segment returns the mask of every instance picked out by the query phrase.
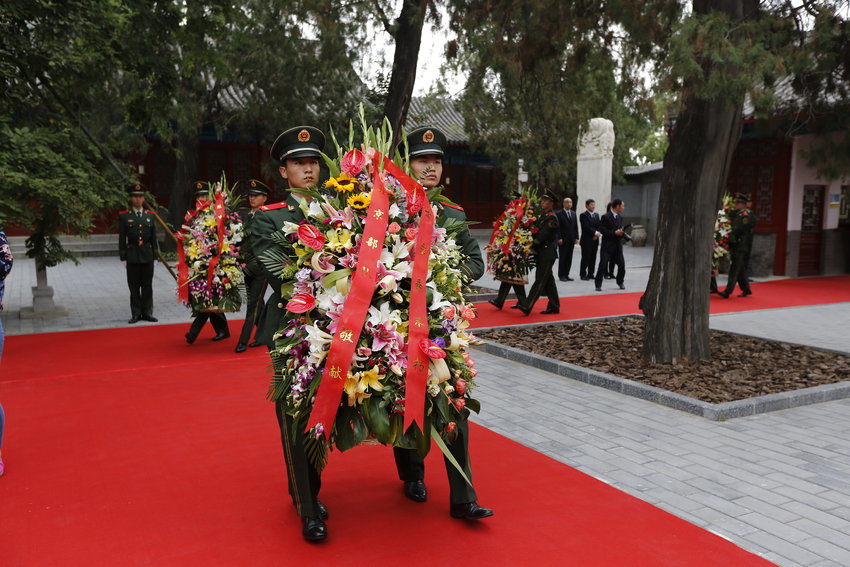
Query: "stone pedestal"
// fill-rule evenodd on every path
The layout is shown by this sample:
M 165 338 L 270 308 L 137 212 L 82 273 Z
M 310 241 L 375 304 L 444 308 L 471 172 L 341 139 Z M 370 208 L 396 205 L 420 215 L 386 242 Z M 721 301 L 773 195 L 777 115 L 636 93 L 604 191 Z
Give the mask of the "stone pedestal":
M 577 193 L 578 201 L 575 208 L 579 213 L 585 210 L 584 202 L 588 199 L 593 199 L 596 203 L 596 211 L 600 216 L 606 212 L 605 207 L 612 199 L 612 171 L 613 151 L 615 139 L 613 123 L 609 120 L 602 118 L 593 118 L 589 122 L 587 127 L 579 140 L 579 149 L 577 159 Z
M 47 284 L 47 278 L 46 269 L 36 271 L 37 279 L 37 285 L 31 288 L 33 296 L 33 306 L 21 309 L 20 314 L 20 318 L 25 319 L 62 317 L 67 315 L 67 311 L 61 307 L 57 307 L 53 299 L 54 291 L 52 287 Z

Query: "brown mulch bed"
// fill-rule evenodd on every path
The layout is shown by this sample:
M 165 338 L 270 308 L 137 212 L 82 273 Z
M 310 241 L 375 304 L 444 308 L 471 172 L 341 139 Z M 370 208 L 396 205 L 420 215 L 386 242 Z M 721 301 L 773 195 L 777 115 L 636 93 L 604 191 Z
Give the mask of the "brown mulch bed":
M 629 317 L 616 319 L 522 328 L 516 327 L 475 333 L 480 338 L 653 386 L 711 403 L 725 402 L 844 381 L 850 376 L 850 356 L 807 347 L 716 331 L 711 331 L 712 360 L 669 364 L 645 363 L 641 357 L 644 322 L 642 318 Z

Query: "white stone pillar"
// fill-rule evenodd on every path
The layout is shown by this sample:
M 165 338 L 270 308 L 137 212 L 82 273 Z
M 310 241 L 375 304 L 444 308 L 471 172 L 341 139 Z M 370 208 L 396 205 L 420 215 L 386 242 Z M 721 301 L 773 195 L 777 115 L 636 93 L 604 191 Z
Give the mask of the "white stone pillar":
M 574 209 L 582 213 L 585 209 L 585 200 L 590 199 L 596 200 L 596 212 L 601 215 L 605 213 L 605 207 L 612 197 L 612 171 L 613 151 L 615 139 L 613 123 L 609 120 L 602 118 L 593 118 L 589 122 L 587 127 L 579 139 L 579 147 L 577 159 L 577 191 L 578 201 L 575 205 Z

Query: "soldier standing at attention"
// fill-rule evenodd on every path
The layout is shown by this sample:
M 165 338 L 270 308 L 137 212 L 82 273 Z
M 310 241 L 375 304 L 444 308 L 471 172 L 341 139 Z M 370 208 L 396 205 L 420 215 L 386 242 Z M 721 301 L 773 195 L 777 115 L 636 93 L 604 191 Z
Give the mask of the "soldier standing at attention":
M 547 188 L 541 198 L 541 207 L 543 211 L 535 224 L 536 231 L 534 235 L 532 247 L 536 263 L 535 280 L 524 305 L 518 308 L 526 315 L 530 315 L 536 301 L 544 292 L 548 298 L 548 307 L 539 313 L 544 314 L 557 314 L 560 310 L 560 304 L 556 282 L 552 270 L 557 257 L 557 250 L 559 234 L 559 223 L 553 209 L 557 197 Z
M 185 335 L 186 342 L 192 345 L 207 321 L 209 320 L 216 334 L 211 340 L 218 341 L 228 338 L 230 336 L 229 329 L 226 317 L 224 313 L 212 312 L 202 312 L 195 316 L 189 330 Z M 210 201 L 210 193 L 211 191 L 209 182 L 196 181 L 193 186 L 195 192 L 196 208 L 200 207 Z
M 260 181 L 253 179 L 248 182 L 248 199 L 251 211 L 245 211 L 240 215 L 243 222 L 244 237 L 242 246 L 244 266 L 243 270 L 245 282 L 246 298 L 246 316 L 235 351 L 239 353 L 244 352 L 248 346 L 255 347 L 263 345 L 259 341 L 255 340 L 249 344 L 249 340 L 253 329 L 257 324 L 262 308 L 267 283 L 261 263 L 253 253 L 251 245 L 251 227 L 254 216 L 259 209 L 265 205 L 270 193 L 269 188 Z
M 294 196 L 301 189 L 314 188 L 319 183 L 321 151 L 325 144 L 325 135 L 315 127 L 299 126 L 285 131 L 275 141 L 271 150 L 271 157 L 282 162 L 279 170 L 281 177 L 287 181 L 290 193 L 284 201 L 260 207 L 253 217 L 251 228 L 251 245 L 255 256 L 261 259 L 264 252 L 276 246 L 270 236 L 280 230 L 287 221 L 298 223 L 305 219 Z M 275 404 L 287 471 L 289 491 L 297 514 L 302 518 L 302 536 L 309 541 L 320 541 L 327 538 L 326 522 L 328 511 L 318 499 L 321 482 L 320 471 L 316 469 L 306 453 L 304 444 L 306 423 L 308 416 L 306 412 L 295 423 L 295 418 L 284 411 L 280 399 Z M 263 266 L 265 277 L 272 287 L 272 293 L 261 314 L 255 339 L 272 350 L 274 344 L 274 337 L 287 315 L 281 296 L 282 281 L 279 274 L 273 273 Z
M 145 188 L 139 183 L 130 185 L 127 189 L 132 209 L 119 212 L 119 250 L 120 260 L 125 262 L 127 278 L 130 294 L 131 317 L 128 323 L 135 324 L 140 320 L 157 322 L 156 318 L 152 316 L 153 306 L 152 281 L 154 272 L 154 259 L 158 250 L 153 212 L 144 210 Z
M 727 285 L 724 291 L 717 294 L 724 298 L 729 298 L 737 283 L 743 292 L 737 297 L 746 297 L 752 294 L 749 282 L 746 276 L 745 272 L 748 265 L 752 246 L 753 232 L 755 225 L 755 216 L 746 208 L 747 198 L 739 196 L 734 200 L 735 212 L 731 219 L 731 233 L 729 238 L 731 247 L 731 263 Z
M 410 133 L 407 138 L 411 174 L 426 190 L 439 186 L 443 171 L 442 159 L 447 141 L 445 135 L 437 128 L 420 128 Z M 450 516 L 457 519 L 479 520 L 493 515 L 493 510 L 478 505 L 475 490 L 462 477 L 451 462 L 444 458 L 450 489 Z M 424 480 L 425 467 L 424 460 L 417 450 L 395 447 L 393 451 L 399 477 L 404 484 L 403 490 L 406 497 L 416 502 L 427 501 L 427 490 Z M 464 257 L 463 263 L 455 267 L 464 275 L 467 284 L 481 278 L 486 270 L 479 245 L 466 228 L 456 235 L 456 241 Z M 472 477 L 468 448 L 469 438 L 469 426 L 467 420 L 457 423 L 457 437 L 448 444 L 449 451 L 471 481 Z M 447 203 L 439 203 L 436 223 L 438 227 L 448 219 L 467 221 L 463 208 Z

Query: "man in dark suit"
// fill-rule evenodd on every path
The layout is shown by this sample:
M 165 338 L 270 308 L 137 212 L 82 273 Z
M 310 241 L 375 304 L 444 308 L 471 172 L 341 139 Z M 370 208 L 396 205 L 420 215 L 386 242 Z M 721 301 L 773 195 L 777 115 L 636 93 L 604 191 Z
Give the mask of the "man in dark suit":
M 158 248 L 153 212 L 144 209 L 145 189 L 141 184 L 132 184 L 127 189 L 132 208 L 119 213 L 119 258 L 126 263 L 127 282 L 130 290 L 131 318 L 127 323 L 134 324 L 141 320 L 153 322 L 158 320 L 152 316 L 153 303 L 152 284 L 154 269 L 154 261 Z
M 598 213 L 595 212 L 595 201 L 592 199 L 587 199 L 585 205 L 586 211 L 581 214 L 579 218 L 581 226 L 581 232 L 580 243 L 582 254 L 579 276 L 583 280 L 591 280 L 594 276 L 594 272 L 599 244 L 599 238 L 601 234 L 599 230 L 600 219 Z
M 532 245 L 536 266 L 535 279 L 525 303 L 518 308 L 526 315 L 530 315 L 534 305 L 541 294 L 545 293 L 549 299 L 547 307 L 541 314 L 559 314 L 560 306 L 557 288 L 552 269 L 557 258 L 558 222 L 552 209 L 557 198 L 550 190 L 546 190 L 541 198 L 541 207 L 543 212 L 535 223 L 534 239 Z
M 567 197 L 563 201 L 563 208 L 556 213 L 559 223 L 559 261 L 558 276 L 560 281 L 574 281 L 569 277 L 575 245 L 579 243 L 579 236 L 578 221 L 573 206 L 572 198 Z
M 599 230 L 602 234 L 601 256 L 595 279 L 595 285 L 596 291 L 601 291 L 601 284 L 610 261 L 617 266 L 616 282 L 620 289 L 624 289 L 625 263 L 623 252 L 623 239 L 624 235 L 622 213 L 626 204 L 620 199 L 614 199 L 612 203 L 611 210 L 602 217 Z
M 241 211 L 240 216 L 243 222 L 244 236 L 242 246 L 242 260 L 245 265 L 243 270 L 246 294 L 246 316 L 235 351 L 239 353 L 244 352 L 248 346 L 254 347 L 263 345 L 258 340 L 249 343 L 252 331 L 257 324 L 264 304 L 264 297 L 267 284 L 261 263 L 253 253 L 251 242 L 251 227 L 254 216 L 260 207 L 264 206 L 269 196 L 270 190 L 265 184 L 252 178 L 248 183 L 248 198 L 250 210 Z

